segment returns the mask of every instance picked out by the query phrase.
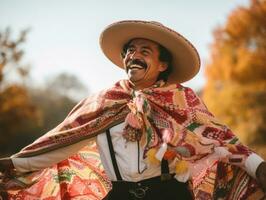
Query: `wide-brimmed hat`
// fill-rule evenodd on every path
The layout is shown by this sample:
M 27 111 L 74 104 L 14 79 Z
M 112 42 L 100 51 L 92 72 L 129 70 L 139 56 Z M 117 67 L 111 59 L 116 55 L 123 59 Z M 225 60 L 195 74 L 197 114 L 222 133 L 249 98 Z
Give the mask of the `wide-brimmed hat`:
M 123 64 L 123 60 L 121 54 L 123 47 L 129 40 L 136 38 L 142 38 L 151 40 L 156 42 L 163 46 L 171 52 L 173 59 L 172 63 L 173 69 L 168 79 L 168 82 L 173 83 L 181 83 L 189 80 L 195 76 L 198 72 L 200 68 L 200 60 L 199 55 L 195 47 L 185 38 L 180 34 L 173 30 L 157 22 L 150 21 L 130 20 L 120 21 L 112 24 L 106 27 L 103 31 L 100 37 L 100 45 L 102 50 L 107 57 L 116 65 L 121 68 L 124 68 Z

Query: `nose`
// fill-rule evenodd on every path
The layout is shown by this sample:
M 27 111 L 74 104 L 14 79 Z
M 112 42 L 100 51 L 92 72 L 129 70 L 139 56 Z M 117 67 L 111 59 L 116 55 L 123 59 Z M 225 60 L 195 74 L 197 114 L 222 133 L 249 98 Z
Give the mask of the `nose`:
M 136 50 L 130 54 L 129 57 L 130 59 L 134 59 L 141 58 L 141 55 L 139 51 L 137 50 Z

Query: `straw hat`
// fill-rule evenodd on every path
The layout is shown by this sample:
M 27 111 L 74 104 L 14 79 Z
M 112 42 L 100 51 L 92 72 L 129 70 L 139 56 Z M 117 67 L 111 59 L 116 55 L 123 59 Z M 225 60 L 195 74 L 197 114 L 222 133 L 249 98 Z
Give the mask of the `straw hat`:
M 193 45 L 185 38 L 180 34 L 158 22 L 151 21 L 129 20 L 124 21 L 120 21 L 112 24 L 106 27 L 103 31 L 100 37 L 100 45 L 102 50 L 107 57 L 116 65 L 121 68 L 124 68 L 122 59 L 121 54 L 123 47 L 129 40 L 136 38 L 142 38 L 151 40 L 156 42 L 163 46 L 171 52 L 173 59 L 172 66 L 173 64 L 173 69 L 168 79 L 168 83 L 181 83 L 189 80 L 195 76 L 198 72 L 200 68 L 200 60 L 199 55 L 197 51 Z

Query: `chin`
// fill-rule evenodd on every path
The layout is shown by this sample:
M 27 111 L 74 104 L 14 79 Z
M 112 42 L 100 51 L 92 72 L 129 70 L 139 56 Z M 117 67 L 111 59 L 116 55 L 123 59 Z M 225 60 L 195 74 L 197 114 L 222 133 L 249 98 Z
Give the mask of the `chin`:
M 135 84 L 137 81 L 131 78 L 127 79 L 132 83 Z
M 129 79 L 132 83 L 136 83 L 142 80 L 142 78 L 133 77 L 129 77 Z

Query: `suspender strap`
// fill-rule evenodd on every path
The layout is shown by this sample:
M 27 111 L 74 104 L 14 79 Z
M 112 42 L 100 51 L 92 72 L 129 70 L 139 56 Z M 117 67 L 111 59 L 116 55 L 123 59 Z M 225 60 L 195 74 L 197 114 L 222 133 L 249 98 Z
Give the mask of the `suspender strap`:
M 172 176 L 169 172 L 169 170 L 168 161 L 166 159 L 162 159 L 161 164 L 161 179 L 162 181 L 169 180 L 173 177 Z
M 168 161 L 164 159 L 162 159 L 161 164 L 161 174 L 169 174 L 169 170 Z
M 109 129 L 106 130 L 107 140 L 108 144 L 111 158 L 113 166 L 117 180 L 120 181 L 122 180 L 121 174 L 120 174 L 116 160 L 115 156 L 115 152 L 114 151 L 112 142 L 111 138 L 110 131 Z

